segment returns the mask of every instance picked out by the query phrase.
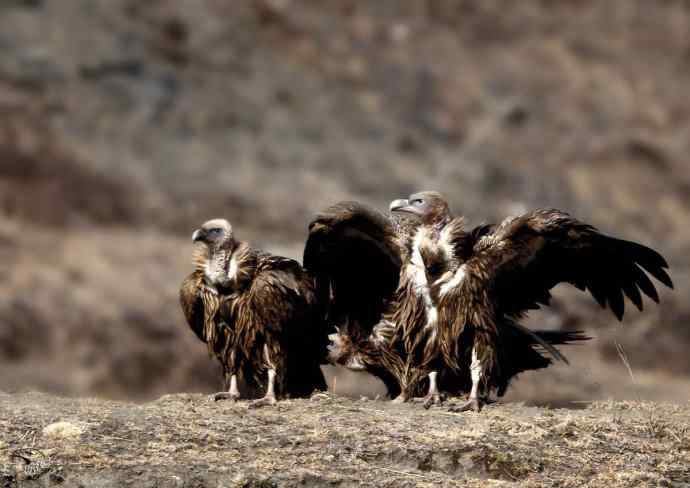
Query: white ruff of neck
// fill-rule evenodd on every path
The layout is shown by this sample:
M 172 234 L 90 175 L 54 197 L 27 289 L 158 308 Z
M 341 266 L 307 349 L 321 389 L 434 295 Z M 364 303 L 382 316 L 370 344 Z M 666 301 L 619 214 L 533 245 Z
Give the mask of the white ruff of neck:
M 229 256 L 228 250 L 219 250 L 213 252 L 206 263 L 204 271 L 206 277 L 213 285 L 225 285 L 228 281 L 228 276 L 225 271 Z

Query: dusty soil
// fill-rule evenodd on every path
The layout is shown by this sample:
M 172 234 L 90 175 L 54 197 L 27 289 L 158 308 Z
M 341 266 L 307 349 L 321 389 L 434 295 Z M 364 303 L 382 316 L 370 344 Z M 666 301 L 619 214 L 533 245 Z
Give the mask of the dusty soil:
M 647 487 L 662 486 L 684 488 L 690 487 L 690 404 L 678 405 L 625 402 L 594 403 L 581 410 L 536 408 L 513 403 L 491 405 L 481 413 L 450 413 L 445 406 L 426 411 L 416 404 L 397 405 L 381 401 L 356 401 L 318 393 L 310 399 L 282 401 L 274 408 L 248 410 L 245 403 L 211 403 L 202 395 L 170 395 L 146 404 L 121 403 L 90 399 L 73 400 L 32 393 L 0 396 L 0 465 L 4 465 L 4 486 L 35 486 L 95 487 L 134 486 L 199 487 L 368 486 L 389 487 L 418 486 Z M 10 457 L 16 453 L 23 454 L 28 461 Z

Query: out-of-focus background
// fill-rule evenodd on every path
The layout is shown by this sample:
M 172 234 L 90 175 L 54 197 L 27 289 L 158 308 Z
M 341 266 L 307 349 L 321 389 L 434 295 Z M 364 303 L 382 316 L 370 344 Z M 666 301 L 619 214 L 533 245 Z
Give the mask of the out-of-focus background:
M 690 394 L 690 287 L 687 258 L 690 250 L 690 3 L 678 1 L 620 0 L 595 1 L 343 0 L 3 0 L 0 4 L 0 390 L 37 389 L 65 394 L 144 399 L 179 391 L 212 392 L 221 386 L 218 367 L 185 325 L 177 301 L 178 284 L 190 269 L 191 231 L 208 217 L 227 216 L 240 237 L 274 252 L 300 258 L 308 220 L 318 210 L 341 199 L 356 199 L 385 209 L 390 200 L 424 188 L 444 191 L 456 212 L 479 224 L 542 205 L 566 210 L 608 232 L 652 246 L 669 258 L 676 291 L 662 290 L 662 305 L 639 313 L 630 309 L 622 325 L 587 296 L 563 288 L 550 310 L 533 314 L 529 326 L 588 330 L 596 339 L 565 350 L 573 364 L 523 376 L 508 398 L 555 404 L 613 397 L 687 401 Z M 335 390 L 352 393 L 366 381 L 360 376 L 341 376 Z M 625 351 L 633 376 L 619 356 L 617 343 Z

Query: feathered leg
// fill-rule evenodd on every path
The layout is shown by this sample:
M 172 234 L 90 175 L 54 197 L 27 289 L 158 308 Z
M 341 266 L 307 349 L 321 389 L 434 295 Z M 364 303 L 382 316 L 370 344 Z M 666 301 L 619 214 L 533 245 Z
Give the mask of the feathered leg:
M 485 403 L 480 394 L 480 389 L 484 373 L 484 365 L 477 355 L 476 344 L 472 350 L 472 361 L 470 367 L 472 386 L 468 401 L 459 407 L 452 407 L 448 410 L 455 412 L 474 411 L 479 412 Z
M 275 391 L 275 386 L 277 371 L 276 362 L 273 361 L 269 349 L 268 345 L 264 345 L 264 358 L 268 367 L 268 378 L 266 394 L 260 399 L 249 402 L 248 408 L 259 408 L 265 406 L 275 405 L 277 402 Z
M 414 398 L 414 394 L 412 393 L 411 384 L 414 384 L 410 374 L 409 363 L 403 373 L 397 377 L 398 379 L 400 387 L 400 391 L 399 395 L 392 400 L 392 403 L 405 403 Z
M 233 337 L 231 334 L 231 329 L 226 324 L 222 328 L 225 338 L 225 344 L 221 355 L 217 357 L 221 362 L 226 383 L 227 391 L 215 393 L 209 396 L 209 400 L 214 401 L 227 400 L 238 401 L 241 395 L 238 388 L 236 370 L 237 372 L 237 357 L 235 348 L 233 346 Z M 229 376 L 229 387 L 227 380 Z

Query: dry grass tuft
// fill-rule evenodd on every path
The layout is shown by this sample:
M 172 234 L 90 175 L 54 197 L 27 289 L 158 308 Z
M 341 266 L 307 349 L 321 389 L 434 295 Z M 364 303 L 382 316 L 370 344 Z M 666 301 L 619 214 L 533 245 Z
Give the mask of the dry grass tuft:
M 65 439 L 79 437 L 83 432 L 83 428 L 70 422 L 61 421 L 50 424 L 43 429 L 43 435 L 55 439 Z

